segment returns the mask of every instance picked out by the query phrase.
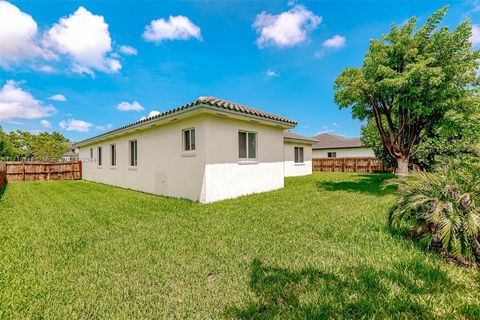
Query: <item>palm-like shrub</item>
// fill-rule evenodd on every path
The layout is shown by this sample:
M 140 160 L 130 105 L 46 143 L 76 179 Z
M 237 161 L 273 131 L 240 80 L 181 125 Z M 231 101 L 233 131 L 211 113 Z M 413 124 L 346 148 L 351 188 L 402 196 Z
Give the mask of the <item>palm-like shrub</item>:
M 397 186 L 399 191 L 399 200 L 391 209 L 389 213 L 389 225 L 395 228 L 408 228 L 409 234 L 420 239 L 428 248 L 436 248 L 457 258 L 463 258 L 480 262 L 480 205 L 480 166 L 476 164 L 468 164 L 454 165 L 450 164 L 442 167 L 431 173 L 412 173 L 400 179 L 392 180 L 388 184 Z

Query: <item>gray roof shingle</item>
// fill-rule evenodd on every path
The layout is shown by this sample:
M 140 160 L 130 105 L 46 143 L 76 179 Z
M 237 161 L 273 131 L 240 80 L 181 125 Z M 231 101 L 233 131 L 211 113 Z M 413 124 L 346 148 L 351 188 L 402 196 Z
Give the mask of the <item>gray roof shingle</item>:
M 360 138 L 349 138 L 338 135 L 331 134 L 327 133 L 322 133 L 313 137 L 313 139 L 319 140 L 317 144 L 313 145 L 312 149 L 322 149 L 343 148 L 357 148 L 364 147 L 363 143 L 361 142 Z

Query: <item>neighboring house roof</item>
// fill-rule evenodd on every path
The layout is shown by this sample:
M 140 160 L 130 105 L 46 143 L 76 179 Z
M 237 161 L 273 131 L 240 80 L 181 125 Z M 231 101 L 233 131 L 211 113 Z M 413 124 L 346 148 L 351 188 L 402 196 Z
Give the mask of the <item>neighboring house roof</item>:
M 142 119 L 113 130 L 106 132 L 102 134 L 76 143 L 76 147 L 90 142 L 111 136 L 121 131 L 128 131 L 135 128 L 173 116 L 182 114 L 186 112 L 196 110 L 200 108 L 217 109 L 220 111 L 226 111 L 252 117 L 283 124 L 289 127 L 296 126 L 297 122 L 291 119 L 283 117 L 240 104 L 209 96 L 201 96 L 195 101 L 173 109 L 166 111 L 154 116 Z
M 300 135 L 298 134 L 286 131 L 284 133 L 284 140 L 286 141 L 299 142 L 312 144 L 316 144 L 318 141 L 318 140 Z
M 359 138 L 349 138 L 338 135 L 331 134 L 327 133 L 322 133 L 313 137 L 315 139 L 319 141 L 314 145 L 312 147 L 313 150 L 324 149 L 347 148 L 360 148 L 365 147 Z

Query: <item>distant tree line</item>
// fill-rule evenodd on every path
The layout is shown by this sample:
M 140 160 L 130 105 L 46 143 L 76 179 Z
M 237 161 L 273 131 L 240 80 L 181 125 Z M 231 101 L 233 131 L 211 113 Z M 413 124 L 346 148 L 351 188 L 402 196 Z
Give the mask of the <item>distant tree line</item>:
M 8 160 L 9 159 L 44 159 L 57 160 L 62 159 L 63 154 L 71 149 L 69 145 L 70 141 L 60 133 L 56 132 L 49 133 L 45 132 L 34 134 L 20 130 L 12 131 L 8 133 L 4 132 L 0 125 L 0 159 Z

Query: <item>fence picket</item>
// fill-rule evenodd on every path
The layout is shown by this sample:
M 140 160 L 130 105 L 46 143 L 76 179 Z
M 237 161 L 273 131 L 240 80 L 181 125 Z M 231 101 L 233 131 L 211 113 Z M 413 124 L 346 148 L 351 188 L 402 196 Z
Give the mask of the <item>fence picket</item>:
M 333 172 L 337 171 L 346 172 L 358 172 L 381 173 L 393 173 L 395 169 L 390 167 L 385 167 L 382 162 L 378 158 L 372 157 L 346 157 L 342 158 L 312 158 L 312 170 L 320 172 Z M 338 166 L 336 163 L 338 160 Z
M 81 161 L 74 161 L 72 162 L 4 162 L 0 163 L 0 183 L 2 180 L 2 168 L 1 164 L 4 164 L 4 175 L 7 181 L 22 181 L 53 180 L 74 180 L 81 179 Z

